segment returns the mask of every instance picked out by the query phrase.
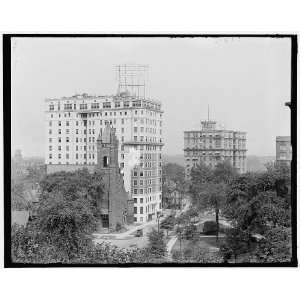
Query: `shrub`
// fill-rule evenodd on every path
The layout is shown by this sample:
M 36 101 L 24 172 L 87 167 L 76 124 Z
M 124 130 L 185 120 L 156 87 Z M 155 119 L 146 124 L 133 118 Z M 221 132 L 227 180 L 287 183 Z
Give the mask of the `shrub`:
M 148 248 L 151 254 L 155 256 L 156 257 L 161 257 L 165 255 L 166 253 L 166 244 L 164 240 L 164 235 L 162 231 L 159 231 L 159 232 L 153 229 L 149 234 L 148 232 L 148 237 L 149 243 Z
M 204 221 L 203 232 L 204 234 L 211 235 L 215 235 L 217 232 L 217 225 L 215 221 L 206 221 L 205 223 Z
M 122 225 L 118 222 L 116 224 L 116 231 L 120 231 L 122 229 Z
M 184 230 L 184 235 L 185 239 L 189 240 L 194 238 L 197 232 L 197 227 L 193 224 L 191 224 L 187 226 Z

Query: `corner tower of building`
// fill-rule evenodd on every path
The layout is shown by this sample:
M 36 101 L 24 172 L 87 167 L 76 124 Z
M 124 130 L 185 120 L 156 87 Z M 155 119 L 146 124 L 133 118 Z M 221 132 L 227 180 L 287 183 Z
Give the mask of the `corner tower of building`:
M 98 204 L 100 206 L 101 214 L 101 227 L 108 228 L 113 230 L 120 226 L 133 222 L 133 202 L 131 198 L 124 188 L 124 183 L 122 174 L 120 172 L 118 161 L 118 141 L 113 128 L 107 123 L 103 131 L 101 131 L 97 140 L 97 151 L 98 163 L 95 170 L 102 175 L 102 179 L 104 186 L 104 193 Z

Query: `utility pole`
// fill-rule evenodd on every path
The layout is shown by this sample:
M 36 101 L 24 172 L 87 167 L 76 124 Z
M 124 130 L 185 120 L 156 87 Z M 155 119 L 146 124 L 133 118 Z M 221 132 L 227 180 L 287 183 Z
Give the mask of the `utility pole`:
M 158 234 L 160 229 L 159 227 L 160 223 L 158 222 L 160 222 L 160 218 L 161 216 L 159 211 L 157 215 L 158 227 Z

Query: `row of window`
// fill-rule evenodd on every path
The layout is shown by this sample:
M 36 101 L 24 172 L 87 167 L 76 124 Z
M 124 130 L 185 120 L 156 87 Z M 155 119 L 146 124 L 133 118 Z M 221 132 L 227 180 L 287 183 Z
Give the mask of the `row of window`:
M 140 128 L 140 132 L 144 132 L 144 128 L 145 130 L 145 132 L 154 133 L 156 133 L 156 128 L 146 127 L 147 128 L 141 127 Z M 116 124 L 116 119 L 112 120 L 101 120 L 99 121 L 100 125 L 106 124 L 107 121 L 110 124 Z M 144 125 L 144 120 L 146 120 L 146 124 L 150 123 L 150 125 L 155 125 L 156 127 L 156 122 L 152 122 L 156 120 L 147 119 L 140 119 L 142 125 L 143 123 Z M 95 125 L 95 121 L 89 121 L 89 125 Z M 122 118 L 121 120 L 121 124 L 125 124 L 125 119 Z M 62 121 L 58 121 L 58 126 L 62 126 Z M 134 132 L 138 132 L 138 127 L 134 127 Z M 51 127 L 53 123 L 52 121 L 49 121 L 49 127 Z M 66 126 L 69 126 L 71 122 L 67 121 L 66 121 Z M 76 121 L 76 126 L 80 125 L 79 124 L 79 121 Z M 160 128 L 160 134 L 162 134 L 162 130 Z M 137 119 L 134 119 L 134 122 L 137 122 Z M 149 120 L 149 122 L 147 121 Z
M 149 180 L 139 180 L 139 185 L 142 186 L 144 185 L 145 182 L 145 185 L 151 185 L 153 183 L 151 179 L 147 179 Z M 138 184 L 138 180 L 133 180 L 133 186 L 137 186 Z M 159 178 L 159 182 L 161 183 L 161 178 Z
M 77 108 L 76 103 L 72 104 L 70 103 L 66 103 L 68 104 L 64 104 L 64 110 L 76 110 Z M 101 104 L 97 102 L 93 102 L 95 103 L 91 103 L 90 108 L 93 109 L 101 109 Z M 79 105 L 79 109 L 82 110 L 88 110 L 89 106 L 88 107 L 88 103 L 82 103 Z M 104 102 L 102 108 L 105 109 L 111 109 L 112 107 L 111 102 Z M 53 104 L 49 104 L 49 111 L 54 111 L 55 109 L 55 105 Z M 130 104 L 130 102 L 124 102 L 123 108 L 127 108 L 131 107 Z M 133 107 L 141 107 L 141 104 L 137 102 L 133 102 L 132 108 Z M 121 108 L 121 103 L 119 102 L 115 102 L 115 104 L 114 108 Z M 152 113 L 154 115 L 156 115 L 156 112 L 154 112 L 150 111 L 149 113 L 152 117 Z M 60 110 L 60 104 L 58 104 L 57 108 L 59 112 Z M 143 114 L 143 112 L 145 111 L 141 110 L 141 114 Z M 137 110 L 136 112 L 135 110 L 135 114 L 138 114 Z
M 148 194 L 146 193 L 150 194 L 152 193 L 152 189 L 150 186 L 149 188 L 141 189 L 143 188 L 139 189 L 133 189 L 133 193 L 134 195 L 141 194 Z M 160 192 L 162 189 L 161 184 L 158 189 Z

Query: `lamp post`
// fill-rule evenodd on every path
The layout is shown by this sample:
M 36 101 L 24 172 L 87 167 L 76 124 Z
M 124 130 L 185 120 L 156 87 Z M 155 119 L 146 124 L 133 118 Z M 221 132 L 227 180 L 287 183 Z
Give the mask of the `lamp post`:
M 181 224 L 178 224 L 177 230 L 177 234 L 179 235 L 180 251 L 180 259 L 182 259 L 182 228 Z

